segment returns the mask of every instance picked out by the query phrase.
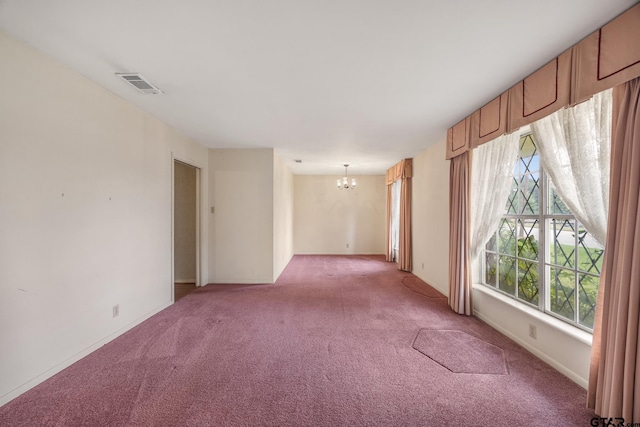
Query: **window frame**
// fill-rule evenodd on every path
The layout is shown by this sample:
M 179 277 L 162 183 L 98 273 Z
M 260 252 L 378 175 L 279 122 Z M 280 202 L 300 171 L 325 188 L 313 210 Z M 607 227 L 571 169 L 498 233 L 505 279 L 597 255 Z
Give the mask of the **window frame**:
M 504 295 L 517 302 L 533 308 L 543 313 L 589 333 L 593 333 L 592 328 L 580 323 L 580 290 L 579 275 L 584 274 L 599 278 L 601 274 L 597 274 L 579 269 L 579 235 L 577 231 L 583 226 L 574 214 L 550 213 L 549 204 L 551 203 L 552 189 L 548 176 L 541 163 L 539 163 L 538 196 L 538 214 L 514 214 L 506 213 L 502 215 L 500 222 L 494 234 L 495 242 L 494 250 L 487 249 L 488 242 L 482 250 L 480 261 L 481 278 L 480 284 L 487 288 Z M 571 221 L 574 226 L 574 246 L 575 260 L 572 267 L 563 266 L 552 262 L 551 257 L 551 244 L 547 243 L 552 220 L 561 221 Z M 551 310 L 551 268 L 559 268 L 570 271 L 574 278 L 574 285 L 572 298 L 573 308 L 573 318 L 571 319 Z M 536 264 L 538 274 L 537 305 L 519 297 L 519 260 Z M 538 251 L 536 260 L 519 256 L 517 232 L 521 222 L 537 221 L 538 227 Z M 514 295 L 499 288 L 499 263 L 500 257 L 508 257 L 513 259 L 515 264 L 514 273 Z M 500 252 L 499 233 L 503 219 L 514 221 L 516 228 L 514 235 L 516 240 L 514 255 Z M 497 269 L 495 276 L 495 283 L 491 284 L 487 283 L 487 254 L 494 256 Z M 519 149 L 517 162 L 521 162 L 522 138 L 532 134 L 529 128 L 520 130 Z M 519 184 L 523 175 L 513 176 Z M 531 140 L 538 151 L 539 150 L 532 136 Z

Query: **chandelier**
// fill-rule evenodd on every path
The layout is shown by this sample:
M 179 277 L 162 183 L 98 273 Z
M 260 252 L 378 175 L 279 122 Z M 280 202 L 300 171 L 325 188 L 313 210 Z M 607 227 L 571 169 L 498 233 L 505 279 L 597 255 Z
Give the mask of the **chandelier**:
M 349 165 L 348 164 L 344 164 L 345 170 L 345 175 L 342 179 L 338 179 L 337 181 L 337 185 L 338 189 L 354 189 L 356 186 L 356 179 L 354 178 L 351 179 L 351 183 L 349 183 L 348 173 L 347 169 Z

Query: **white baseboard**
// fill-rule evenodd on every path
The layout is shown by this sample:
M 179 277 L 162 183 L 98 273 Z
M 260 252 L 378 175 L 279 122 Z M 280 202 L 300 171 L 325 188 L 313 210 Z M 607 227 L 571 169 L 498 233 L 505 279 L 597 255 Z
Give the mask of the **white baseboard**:
M 266 281 L 244 280 L 246 279 L 238 280 L 233 280 L 231 279 L 227 280 L 219 279 L 215 281 L 207 281 L 206 285 L 212 284 L 217 285 L 255 285 L 259 286 L 266 285 L 271 285 L 276 282 L 270 281 Z
M 379 255 L 383 256 L 384 254 L 385 253 L 375 252 L 366 251 L 362 252 L 358 251 L 356 252 L 297 252 L 293 255 L 349 255 Z
M 540 359 L 547 363 L 579 385 L 585 389 L 588 389 L 588 381 L 547 354 L 532 346 L 530 344 L 501 326 L 501 325 L 490 320 L 480 312 L 475 309 L 474 315 L 487 324 L 520 345 Z
M 183 284 L 194 284 L 196 283 L 196 279 L 195 278 L 193 279 L 176 279 L 175 278 L 174 283 Z
M 58 373 L 119 336 L 161 311 L 170 306 L 173 303 L 167 303 L 153 310 L 125 326 L 112 333 L 81 351 L 52 367 L 0 397 L 0 406 L 2 406 L 34 387 Z

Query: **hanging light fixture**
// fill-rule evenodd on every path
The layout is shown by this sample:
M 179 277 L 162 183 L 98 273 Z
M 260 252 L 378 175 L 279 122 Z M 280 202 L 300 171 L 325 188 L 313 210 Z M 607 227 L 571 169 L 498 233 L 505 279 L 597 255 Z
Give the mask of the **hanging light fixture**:
M 342 179 L 338 179 L 337 181 L 337 185 L 338 189 L 354 189 L 356 186 L 356 179 L 352 178 L 350 182 L 348 176 L 348 171 L 347 169 L 349 165 L 348 164 L 344 164 L 345 170 L 345 175 Z

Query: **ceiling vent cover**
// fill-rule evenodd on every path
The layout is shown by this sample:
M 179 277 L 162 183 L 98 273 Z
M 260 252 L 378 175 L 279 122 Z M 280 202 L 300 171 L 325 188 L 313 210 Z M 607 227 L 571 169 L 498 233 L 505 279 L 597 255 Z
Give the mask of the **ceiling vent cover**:
M 137 73 L 116 73 L 116 75 L 134 87 L 139 91 L 145 94 L 150 94 L 154 95 L 159 94 L 163 94 L 162 90 L 161 90 L 147 80 L 141 75 Z

